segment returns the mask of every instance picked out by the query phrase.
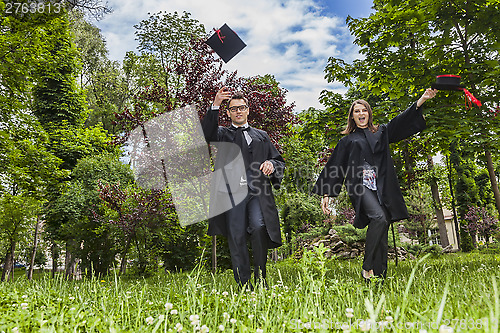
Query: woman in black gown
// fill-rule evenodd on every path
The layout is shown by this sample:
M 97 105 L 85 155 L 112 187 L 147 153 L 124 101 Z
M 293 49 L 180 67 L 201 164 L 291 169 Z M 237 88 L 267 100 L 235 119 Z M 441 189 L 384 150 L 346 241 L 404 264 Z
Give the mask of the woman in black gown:
M 345 185 L 351 201 L 356 212 L 354 227 L 361 228 L 368 226 L 366 238 L 365 253 L 362 269 L 362 276 L 366 279 L 376 276 L 385 278 L 387 271 L 388 227 L 392 222 L 408 218 L 408 212 L 400 188 L 390 153 L 389 144 L 410 137 L 426 128 L 425 120 L 422 114 L 422 105 L 425 101 L 434 97 L 438 90 L 428 88 L 421 97 L 406 110 L 392 119 L 389 123 L 376 126 L 373 123 L 371 106 L 364 100 L 355 100 L 349 110 L 347 125 L 342 134 L 348 134 L 339 141 L 327 163 L 319 176 L 312 192 L 323 196 L 322 207 L 325 214 L 329 214 L 329 198 L 339 196 L 342 185 Z

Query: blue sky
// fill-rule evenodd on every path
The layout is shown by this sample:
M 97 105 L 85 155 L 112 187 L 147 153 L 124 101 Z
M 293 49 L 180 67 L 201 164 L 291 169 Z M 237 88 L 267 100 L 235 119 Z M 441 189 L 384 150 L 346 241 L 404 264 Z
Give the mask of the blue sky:
M 324 69 L 330 56 L 341 58 L 349 62 L 359 57 L 358 49 L 353 43 L 345 22 L 347 15 L 354 17 L 365 17 L 371 13 L 372 0 L 247 0 L 243 1 L 225 0 L 108 0 L 108 5 L 112 7 L 113 13 L 96 23 L 106 40 L 111 60 L 122 61 L 127 51 L 136 51 L 135 30 L 134 25 L 149 17 L 148 13 L 183 11 L 191 13 L 191 17 L 201 22 L 208 31 L 221 26 L 226 23 L 241 36 L 247 45 L 245 49 L 228 63 L 224 65 L 227 70 L 237 70 L 240 76 L 249 76 L 271 74 L 289 91 L 287 100 L 296 102 L 296 112 L 309 107 L 321 107 L 318 99 L 321 91 L 327 89 L 342 93 L 346 90 L 341 84 L 327 83 L 324 77 Z

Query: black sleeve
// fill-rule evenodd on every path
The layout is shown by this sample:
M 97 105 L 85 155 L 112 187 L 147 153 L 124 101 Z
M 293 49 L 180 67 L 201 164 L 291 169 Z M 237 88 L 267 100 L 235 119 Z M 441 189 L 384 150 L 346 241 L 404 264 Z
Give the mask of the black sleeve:
M 212 110 L 210 106 L 206 113 L 201 122 L 202 129 L 207 143 L 219 141 L 218 138 L 218 128 L 219 110 Z
M 422 113 L 423 107 L 417 108 L 415 102 L 406 110 L 391 120 L 387 125 L 387 129 L 388 133 L 389 143 L 397 142 L 407 138 L 425 129 L 426 127 L 426 123 Z
M 344 181 L 347 170 L 349 153 L 346 146 L 347 146 L 345 139 L 341 139 L 338 143 L 324 168 L 320 174 L 311 192 L 322 196 L 326 194 L 327 196 L 335 197 L 339 195 Z

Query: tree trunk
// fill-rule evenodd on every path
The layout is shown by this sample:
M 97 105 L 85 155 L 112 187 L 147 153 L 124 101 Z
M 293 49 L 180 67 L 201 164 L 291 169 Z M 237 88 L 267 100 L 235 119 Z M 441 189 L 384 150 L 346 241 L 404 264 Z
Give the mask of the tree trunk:
M 448 175 L 448 179 L 451 198 L 451 202 L 453 213 L 457 243 L 457 247 L 460 248 L 460 229 L 458 221 L 455 200 L 453 188 L 452 177 L 452 173 L 451 175 L 452 169 L 451 161 L 447 156 Z
M 65 264 L 65 279 L 68 280 L 73 280 L 73 279 L 75 275 L 75 260 L 73 255 L 71 252 L 71 247 L 72 249 L 71 242 L 73 241 L 67 241 L 66 243 Z
M 57 245 L 53 242 L 51 247 L 52 263 L 52 270 L 51 274 L 52 278 L 55 278 L 55 274 L 57 269 L 57 262 L 58 256 L 57 249 Z
M 409 143 L 409 141 L 407 140 L 403 149 L 403 154 L 405 171 L 406 175 L 406 188 L 409 189 L 413 186 L 412 185 L 415 175 L 414 169 L 413 167 L 414 161 L 410 154 L 408 147 Z
M 489 150 L 485 150 L 485 157 L 486 155 L 488 173 L 490 178 L 491 185 L 494 195 L 496 206 L 499 213 L 500 213 L 500 193 L 498 185 L 496 178 L 495 172 L 491 155 L 491 153 Z
M 35 226 L 35 231 L 34 238 L 33 247 L 30 260 L 30 266 L 27 275 L 28 280 L 32 280 L 35 258 L 37 250 L 38 240 L 38 235 L 41 224 L 40 218 L 41 217 L 37 216 L 37 222 Z
M 8 251 L 5 258 L 4 264 L 4 268 L 2 273 L 1 282 L 8 281 L 10 276 L 12 282 L 13 278 L 14 268 L 14 262 L 15 242 L 12 238 L 11 240 L 10 248 Z
M 442 205 L 440 198 L 438 186 L 436 181 L 432 176 L 430 181 L 432 196 L 434 200 L 434 204 L 439 233 L 442 247 L 445 248 L 449 245 L 449 241 L 447 233 L 446 225 L 443 212 Z M 429 171 L 432 171 L 434 167 L 432 157 L 429 153 L 427 163 Z
M 120 265 L 120 269 L 119 273 L 120 275 L 125 274 L 127 265 L 127 258 L 126 260 L 127 255 L 130 245 L 130 237 L 129 237 L 126 242 L 125 248 L 123 252 Z

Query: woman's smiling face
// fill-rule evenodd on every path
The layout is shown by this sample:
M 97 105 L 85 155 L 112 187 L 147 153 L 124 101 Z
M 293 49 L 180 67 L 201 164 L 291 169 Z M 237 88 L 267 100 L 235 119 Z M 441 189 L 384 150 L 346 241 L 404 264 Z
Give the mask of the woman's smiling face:
M 353 110 L 353 118 L 358 128 L 366 128 L 368 127 L 369 117 L 369 112 L 364 104 L 355 104 Z

